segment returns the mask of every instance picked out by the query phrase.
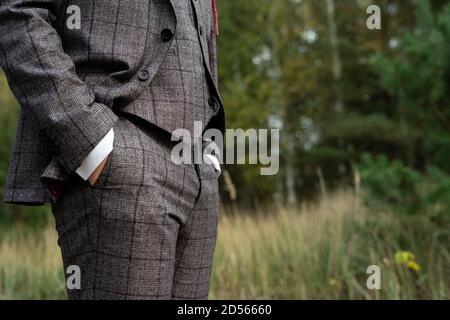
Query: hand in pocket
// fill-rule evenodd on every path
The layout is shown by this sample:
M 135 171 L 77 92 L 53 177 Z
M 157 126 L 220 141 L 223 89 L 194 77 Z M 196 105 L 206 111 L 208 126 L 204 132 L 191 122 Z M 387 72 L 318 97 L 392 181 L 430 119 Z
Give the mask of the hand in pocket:
M 47 186 L 47 187 L 49 191 L 55 199 L 59 199 L 61 196 L 64 190 L 65 185 L 63 181 L 60 181 L 52 179 L 48 179 Z
M 100 164 L 94 171 L 88 179 L 89 182 L 91 186 L 94 186 L 101 174 L 105 168 L 106 163 L 110 155 L 108 155 Z

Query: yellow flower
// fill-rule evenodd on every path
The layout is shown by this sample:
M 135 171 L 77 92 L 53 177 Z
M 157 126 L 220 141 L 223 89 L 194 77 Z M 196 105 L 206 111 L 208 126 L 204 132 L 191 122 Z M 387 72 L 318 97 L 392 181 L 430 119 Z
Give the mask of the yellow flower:
M 334 278 L 332 278 L 329 280 L 329 284 L 334 287 L 340 287 L 341 284 L 340 281 Z
M 408 269 L 415 271 L 417 273 L 419 273 L 421 269 L 420 265 L 416 262 L 414 261 L 408 261 L 407 265 Z
M 418 273 L 421 269 L 420 265 L 416 262 L 415 256 L 412 252 L 408 251 L 400 251 L 395 254 L 395 258 L 396 264 L 405 266 L 409 269 Z
M 395 255 L 395 260 L 397 264 L 404 264 L 408 262 L 409 261 L 414 261 L 415 259 L 415 257 L 413 253 L 409 251 L 397 251 Z

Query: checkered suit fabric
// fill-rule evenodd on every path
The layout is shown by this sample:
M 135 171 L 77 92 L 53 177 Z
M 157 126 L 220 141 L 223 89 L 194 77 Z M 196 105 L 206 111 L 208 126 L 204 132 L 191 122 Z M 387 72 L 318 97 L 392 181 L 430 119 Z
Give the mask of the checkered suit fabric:
M 174 36 L 173 42 L 167 54 L 158 71 L 146 90 L 142 93 L 140 97 L 125 106 L 122 110 L 136 115 L 170 132 L 180 128 L 186 129 L 194 133 L 194 121 L 200 121 L 204 128 L 214 113 L 214 106 L 209 106 L 208 101 L 212 94 L 208 86 L 207 76 L 202 49 L 199 37 L 205 37 L 206 32 L 213 33 L 213 22 L 210 21 L 212 14 L 203 14 L 209 20 L 205 25 L 211 28 L 207 30 L 201 25 L 201 36 L 197 31 L 194 9 L 190 1 L 173 1 L 177 22 L 177 31 Z M 209 51 L 205 59 L 209 62 Z
M 118 120 L 116 113 L 122 110 L 135 114 L 168 131 L 178 127 L 190 128 L 192 121 L 199 119 L 210 119 L 208 126 L 224 130 L 224 117 L 223 106 L 217 88 L 216 43 L 211 1 L 207 0 L 186 1 L 178 0 L 1 0 L 0 5 L 0 64 L 4 70 L 11 88 L 22 106 L 13 153 L 4 190 L 4 200 L 11 203 L 32 204 L 42 204 L 51 202 L 51 197 L 43 183 L 47 178 L 68 182 L 73 172 Z M 66 26 L 71 15 L 70 6 L 79 6 L 81 16 L 81 29 L 71 29 Z M 209 96 L 214 96 L 218 105 L 213 118 L 206 102 Z M 176 34 L 169 42 L 161 38 L 161 33 L 166 28 Z M 139 75 L 144 69 L 148 76 L 143 82 Z M 204 67 L 200 69 L 200 58 Z
M 65 268 L 71 265 L 79 265 L 81 272 L 81 290 L 69 290 L 69 298 L 74 299 L 207 299 L 218 219 L 218 186 L 217 175 L 213 167 L 207 164 L 195 165 L 175 165 L 170 158 L 173 143 L 164 131 L 137 118 L 120 117 L 114 128 L 116 135 L 113 152 L 107 160 L 106 167 L 94 188 L 75 176 L 60 199 L 52 204 Z

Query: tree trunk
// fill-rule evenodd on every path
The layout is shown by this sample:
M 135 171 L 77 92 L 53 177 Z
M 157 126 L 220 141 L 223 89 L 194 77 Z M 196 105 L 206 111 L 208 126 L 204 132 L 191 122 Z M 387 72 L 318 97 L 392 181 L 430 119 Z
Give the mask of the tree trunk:
M 328 27 L 332 58 L 332 67 L 334 86 L 335 96 L 334 111 L 337 113 L 342 113 L 344 108 L 343 106 L 342 91 L 341 93 L 340 83 L 342 79 L 342 65 L 339 47 L 339 41 L 336 21 L 335 10 L 335 5 L 334 0 L 325 0 L 326 6 Z

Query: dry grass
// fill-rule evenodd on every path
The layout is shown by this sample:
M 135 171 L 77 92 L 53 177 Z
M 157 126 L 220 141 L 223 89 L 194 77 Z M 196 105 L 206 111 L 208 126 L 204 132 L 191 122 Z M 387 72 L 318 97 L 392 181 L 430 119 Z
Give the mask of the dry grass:
M 210 298 L 215 299 L 424 299 L 446 299 L 450 297 L 450 277 L 448 270 L 450 259 L 447 233 L 421 218 L 405 219 L 389 212 L 370 213 L 363 210 L 351 192 L 340 192 L 316 205 L 305 207 L 296 212 L 281 209 L 277 212 L 253 215 L 248 214 L 230 215 L 222 213 L 219 229 L 219 236 L 215 258 Z M 18 227 L 0 235 L 0 298 L 57 299 L 65 297 L 59 252 L 53 227 L 50 223 L 45 230 L 37 232 Z M 397 250 L 409 250 L 415 253 L 422 268 L 419 274 L 395 263 L 394 256 Z M 373 291 L 366 289 L 366 268 L 371 264 L 380 265 L 382 273 L 382 289 Z
M 0 299 L 56 299 L 61 297 L 65 297 L 65 292 L 62 266 L 59 249 L 57 246 L 57 237 L 56 232 L 52 224 L 49 224 L 46 229 L 38 232 L 25 227 L 18 227 L 4 234 L 0 238 Z
M 449 298 L 450 275 L 446 271 L 450 261 L 448 242 L 438 243 L 439 234 L 429 222 L 419 220 L 413 227 L 391 213 L 370 214 L 361 208 L 356 198 L 351 192 L 339 192 L 319 204 L 303 208 L 298 212 L 290 212 L 283 209 L 273 214 L 256 216 L 244 215 L 229 216 L 223 215 L 220 224 L 218 246 L 215 259 L 211 297 L 222 299 L 234 298 L 251 299 L 443 299 Z M 395 252 L 400 250 L 410 250 L 415 253 L 422 267 L 421 273 L 416 274 L 403 266 L 396 265 L 394 261 Z M 381 267 L 382 290 L 368 290 L 366 286 L 367 275 L 366 270 L 369 265 L 377 265 Z

